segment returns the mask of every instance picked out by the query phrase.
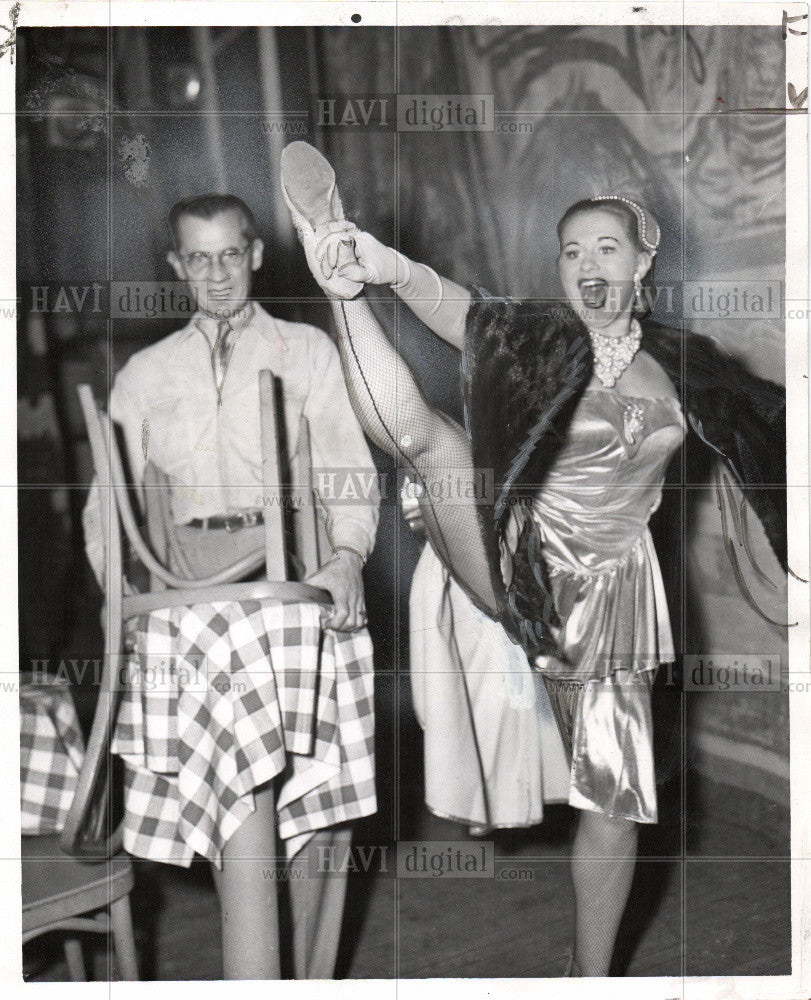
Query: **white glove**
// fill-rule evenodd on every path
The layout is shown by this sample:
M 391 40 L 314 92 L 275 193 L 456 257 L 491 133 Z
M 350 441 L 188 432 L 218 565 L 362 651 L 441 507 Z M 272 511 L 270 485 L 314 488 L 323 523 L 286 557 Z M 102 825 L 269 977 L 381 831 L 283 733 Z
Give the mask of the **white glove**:
M 328 294 L 346 299 L 354 298 L 366 283 L 390 283 L 404 280 L 410 272 L 407 261 L 346 220 L 337 187 L 333 168 L 318 150 L 306 142 L 296 141 L 286 146 L 281 156 L 281 188 L 311 271 L 316 281 Z
M 305 229 L 302 241 L 309 264 L 316 280 L 324 290 L 343 298 L 353 298 L 368 284 L 384 285 L 407 280 L 410 273 L 407 259 L 346 220 L 321 225 L 309 233 Z
M 358 230 L 354 232 L 354 260 L 339 266 L 339 273 L 344 277 L 354 281 L 378 285 L 390 285 L 406 281 L 410 273 L 408 260 L 396 251 L 384 245 L 369 233 Z
M 285 195 L 310 270 L 315 280 L 326 293 L 346 300 L 356 297 L 363 288 L 363 282 L 343 277 L 337 268 L 355 262 L 354 247 L 354 234 L 358 229 L 348 220 L 333 221 L 314 229 L 296 210 Z

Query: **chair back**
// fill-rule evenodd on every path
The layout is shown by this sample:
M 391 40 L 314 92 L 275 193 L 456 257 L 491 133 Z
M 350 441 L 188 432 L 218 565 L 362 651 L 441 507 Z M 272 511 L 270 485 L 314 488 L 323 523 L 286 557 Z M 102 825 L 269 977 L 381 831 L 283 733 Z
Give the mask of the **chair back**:
M 318 518 L 312 479 L 312 456 L 308 421 L 303 414 L 300 419 L 295 452 L 290 463 L 290 481 L 285 483 L 281 463 L 282 447 L 279 425 L 283 418 L 283 408 L 275 377 L 271 371 L 263 370 L 259 375 L 263 492 L 263 513 L 266 527 L 267 577 L 270 581 L 290 579 L 291 571 L 285 556 L 285 546 L 277 544 L 277 539 L 285 537 L 286 516 L 291 524 L 298 578 L 302 580 L 316 571 L 326 550 L 320 542 Z
M 105 595 L 104 622 L 105 644 L 102 675 L 94 717 L 84 761 L 77 780 L 77 787 L 60 839 L 62 849 L 75 856 L 109 858 L 121 848 L 121 828 L 112 828 L 110 791 L 112 763 L 108 750 L 116 715 L 121 678 L 118 663 L 123 640 L 123 565 L 120 518 L 111 479 L 111 463 L 105 460 L 107 443 L 89 385 L 81 385 L 78 390 L 84 414 L 100 497 L 102 531 L 105 545 L 104 591 Z

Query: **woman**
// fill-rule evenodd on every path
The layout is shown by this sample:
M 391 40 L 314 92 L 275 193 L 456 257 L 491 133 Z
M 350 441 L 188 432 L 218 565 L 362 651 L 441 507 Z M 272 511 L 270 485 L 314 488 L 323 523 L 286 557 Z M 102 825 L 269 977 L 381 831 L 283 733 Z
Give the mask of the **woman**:
M 438 557 L 481 610 L 502 622 L 543 677 L 571 764 L 570 803 L 581 810 L 571 858 L 576 907 L 573 975 L 607 976 L 619 922 L 628 897 L 635 863 L 638 822 L 656 822 L 650 691 L 657 665 L 675 658 L 661 575 L 647 526 L 660 501 L 665 471 L 687 428 L 684 413 L 699 437 L 723 456 L 761 518 L 778 557 L 785 566 L 785 506 L 766 485 L 785 481 L 784 404 L 780 389 L 751 376 L 706 339 L 638 323 L 647 313 L 645 294 L 659 242 L 659 227 L 650 212 L 627 196 L 612 194 L 575 203 L 560 220 L 558 268 L 567 302 L 513 302 L 462 289 L 345 223 L 329 165 L 307 144 L 294 143 L 283 157 L 283 186 L 313 274 L 331 298 L 338 325 L 339 345 L 353 404 L 367 434 L 425 484 L 421 505 L 426 532 Z M 390 285 L 424 323 L 463 352 L 467 431 L 429 406 L 362 298 L 354 298 L 365 283 Z M 492 503 L 431 504 L 432 488 L 450 470 L 474 483 L 476 470 L 494 470 Z

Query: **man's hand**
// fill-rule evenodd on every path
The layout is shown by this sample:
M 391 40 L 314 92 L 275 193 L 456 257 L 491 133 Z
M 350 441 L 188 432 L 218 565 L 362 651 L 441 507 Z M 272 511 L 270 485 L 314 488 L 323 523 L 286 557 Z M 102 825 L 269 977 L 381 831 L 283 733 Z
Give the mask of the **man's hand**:
M 365 626 L 367 621 L 362 576 L 361 577 L 362 561 L 360 556 L 352 552 L 340 549 L 327 564 L 305 581 L 309 584 L 323 588 L 329 591 L 333 599 L 334 610 L 324 621 L 325 627 L 343 631 L 352 631 Z

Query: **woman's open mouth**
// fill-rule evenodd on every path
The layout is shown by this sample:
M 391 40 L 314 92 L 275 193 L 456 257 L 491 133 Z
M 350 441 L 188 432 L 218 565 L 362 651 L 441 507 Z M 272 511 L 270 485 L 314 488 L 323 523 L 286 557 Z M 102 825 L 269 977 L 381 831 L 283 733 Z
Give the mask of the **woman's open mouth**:
M 582 300 L 586 307 L 592 309 L 597 309 L 602 307 L 606 301 L 608 289 L 608 284 L 603 278 L 588 278 L 579 280 L 578 285 Z

